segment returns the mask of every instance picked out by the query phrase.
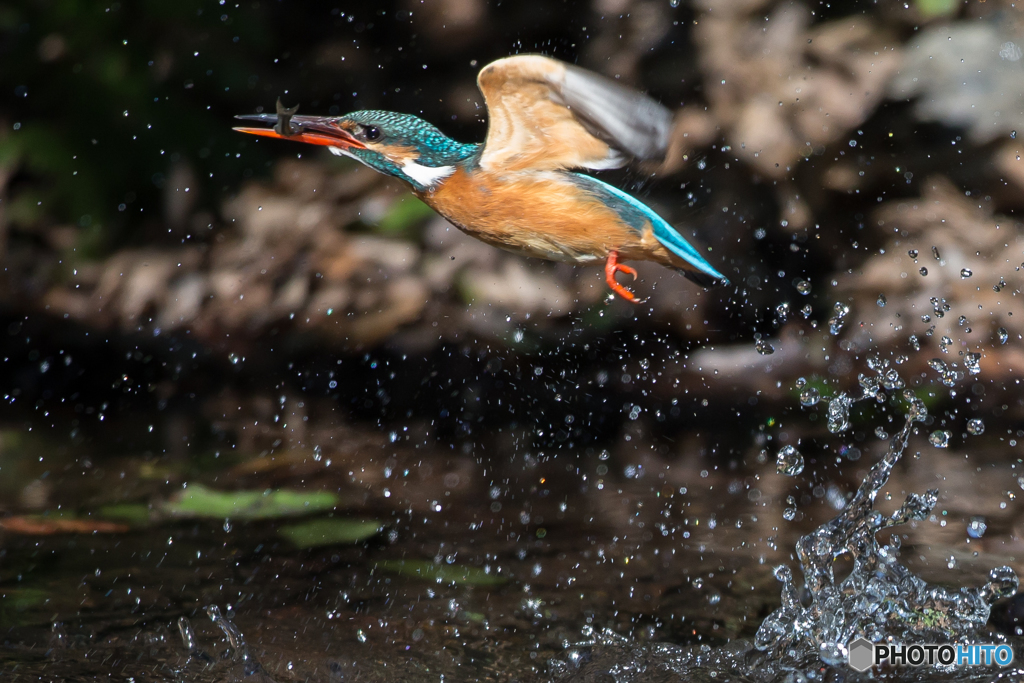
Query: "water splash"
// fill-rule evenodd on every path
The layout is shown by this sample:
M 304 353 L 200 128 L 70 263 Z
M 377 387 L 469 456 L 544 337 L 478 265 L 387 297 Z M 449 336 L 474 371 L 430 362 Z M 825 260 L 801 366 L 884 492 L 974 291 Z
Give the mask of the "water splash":
M 803 667 L 810 666 L 816 658 L 835 666 L 846 663 L 846 643 L 863 636 L 875 642 L 889 639 L 904 643 L 947 642 L 956 639 L 988 640 L 983 632 L 993 601 L 1015 593 L 1019 581 L 1009 566 L 991 570 L 988 584 L 954 591 L 927 583 L 899 563 L 899 544 L 880 545 L 875 534 L 884 529 L 927 518 L 937 501 L 938 490 L 909 494 L 901 507 L 888 518 L 872 508 L 874 501 L 905 449 L 914 424 L 927 419 L 927 410 L 919 399 L 909 398 L 911 408 L 900 431 L 892 438 L 888 452 L 874 465 L 852 499 L 837 517 L 800 539 L 796 547 L 810 604 L 805 607 L 789 567 L 777 567 L 776 578 L 783 583 L 782 606 L 762 622 L 755 638 L 755 646 L 775 658 Z M 835 560 L 843 556 L 853 557 L 854 569 L 846 579 L 837 581 L 832 568 Z
M 885 392 L 900 389 L 907 408 L 901 429 L 890 439 L 888 450 L 874 466 L 848 503 L 837 488 L 829 494 L 840 514 L 799 540 L 795 548 L 805 582 L 799 587 L 790 567 L 779 564 L 772 573 L 782 584 L 782 605 L 761 622 L 752 644 L 741 639 L 719 647 L 640 643 L 606 630 L 584 629 L 585 641 L 569 646 L 564 657 L 548 662 L 553 680 L 564 683 L 600 680 L 631 681 L 664 680 L 712 681 L 729 680 L 798 682 L 860 680 L 846 677 L 847 644 L 859 637 L 906 644 L 948 642 L 1007 642 L 1005 637 L 985 629 L 993 603 L 1016 592 L 1019 578 L 1008 565 L 990 570 L 988 581 L 981 586 L 950 589 L 927 583 L 900 563 L 900 537 L 895 533 L 884 546 L 876 537 L 877 532 L 928 518 L 938 499 L 938 489 L 909 494 L 900 508 L 888 517 L 874 509 L 874 501 L 905 451 L 915 425 L 929 420 L 928 408 L 885 359 L 872 355 L 867 362 L 874 375 L 860 375 L 860 398 L 840 392 L 828 402 L 828 428 L 834 434 L 850 429 L 850 410 L 858 400 L 890 401 Z M 982 538 L 989 527 L 984 517 L 972 517 L 965 530 L 970 538 Z M 781 448 L 776 463 L 781 474 L 800 454 L 793 446 Z M 835 561 L 843 556 L 853 559 L 853 571 L 841 582 L 834 574 Z M 939 359 L 933 366 L 942 378 L 963 379 L 963 375 Z M 782 516 L 787 522 L 797 519 L 796 499 L 789 495 Z M 934 671 L 912 670 L 904 680 L 933 681 Z M 823 662 L 838 669 L 829 675 L 820 668 Z M 808 385 L 801 377 L 796 386 L 803 391 Z M 947 566 L 954 568 L 957 561 L 951 556 Z M 1024 489 L 1024 475 L 1017 482 Z
M 194 630 L 188 618 L 183 616 L 178 619 L 178 627 L 182 642 L 189 656 L 183 666 L 177 669 L 176 673 L 185 680 L 192 680 L 193 676 L 183 676 L 187 672 L 194 672 L 194 670 L 225 669 L 217 680 L 251 680 L 257 683 L 273 683 L 275 679 L 270 676 L 251 652 L 241 631 L 231 620 L 223 615 L 217 605 L 210 605 L 205 608 L 206 615 L 223 633 L 228 644 L 228 650 L 217 657 L 213 657 L 199 646 Z

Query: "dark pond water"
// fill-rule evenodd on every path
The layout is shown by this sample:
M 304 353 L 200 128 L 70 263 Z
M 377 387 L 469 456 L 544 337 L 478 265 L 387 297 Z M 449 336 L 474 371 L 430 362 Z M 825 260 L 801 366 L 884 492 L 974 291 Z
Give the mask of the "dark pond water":
M 885 405 L 855 415 L 853 450 L 824 429 L 825 405 L 802 409 L 790 399 L 743 421 L 742 434 L 722 427 L 681 440 L 668 439 L 642 422 L 628 422 L 612 448 L 566 447 L 545 451 L 532 448 L 526 431 L 449 445 L 393 424 L 379 427 L 340 416 L 332 399 L 253 393 L 206 401 L 202 412 L 131 413 L 82 435 L 65 418 L 24 415 L 0 433 L 0 485 L 7 514 L 0 536 L 0 668 L 4 681 L 225 681 L 229 680 L 392 681 L 486 680 L 545 681 L 577 670 L 557 662 L 582 663 L 583 680 L 690 680 L 678 662 L 701 655 L 700 676 L 757 680 L 764 667 L 747 649 L 761 621 L 780 604 L 773 568 L 786 563 L 799 573 L 793 549 L 798 538 L 836 515 L 889 444 L 870 432 L 898 411 Z M 1018 448 L 1012 429 L 990 423 L 985 433 L 940 450 L 927 441 L 931 429 L 923 424 L 878 499 L 878 509 L 890 514 L 910 491 L 940 490 L 931 518 L 899 528 L 903 563 L 927 580 L 950 587 L 984 584 L 992 566 L 1019 564 L 1022 546 L 1020 463 L 1005 456 Z M 298 510 L 220 512 L 212 501 L 184 504 L 187 492 L 252 492 L 265 500 L 281 489 L 306 495 Z M 325 520 L 354 535 L 336 542 L 297 540 L 288 530 L 311 520 Z M 806 469 L 794 478 L 776 473 L 775 454 L 781 439 L 801 444 Z M 995 627 L 1013 634 L 1017 604 L 1003 602 L 995 608 Z M 240 635 L 230 638 L 206 614 L 217 605 Z M 192 651 L 182 642 L 181 618 L 195 631 Z M 818 675 L 839 681 L 853 673 L 823 667 Z M 850 571 L 840 559 L 836 574 Z M 324 505 L 318 491 L 334 496 Z

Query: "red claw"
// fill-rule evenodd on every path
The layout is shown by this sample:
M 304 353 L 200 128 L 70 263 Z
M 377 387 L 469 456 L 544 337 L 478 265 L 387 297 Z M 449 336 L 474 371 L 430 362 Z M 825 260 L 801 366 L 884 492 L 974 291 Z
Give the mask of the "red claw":
M 629 266 L 618 263 L 618 251 L 612 250 L 609 254 L 605 269 L 606 281 L 611 290 L 626 300 L 636 304 L 642 303 L 646 300 L 637 298 L 634 293 L 616 281 L 615 274 L 620 271 L 631 275 L 635 281 L 638 275 L 636 270 Z

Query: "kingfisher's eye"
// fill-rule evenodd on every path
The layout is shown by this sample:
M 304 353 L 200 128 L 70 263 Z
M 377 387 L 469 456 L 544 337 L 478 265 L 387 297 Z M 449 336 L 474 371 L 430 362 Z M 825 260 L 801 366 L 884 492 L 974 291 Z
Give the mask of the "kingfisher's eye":
M 379 128 L 375 126 L 366 126 L 363 132 L 366 139 L 371 141 L 379 139 L 381 136 L 381 132 Z

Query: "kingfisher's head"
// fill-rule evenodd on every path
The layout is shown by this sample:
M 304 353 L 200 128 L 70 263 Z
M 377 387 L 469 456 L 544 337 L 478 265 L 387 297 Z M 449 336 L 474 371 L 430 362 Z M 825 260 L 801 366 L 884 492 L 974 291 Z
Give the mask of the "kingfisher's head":
M 478 145 L 459 143 L 447 137 L 432 125 L 412 115 L 384 111 L 364 110 L 337 117 L 294 116 L 279 108 L 279 115 L 266 114 L 239 116 L 235 118 L 278 123 L 274 128 L 234 128 L 241 132 L 326 146 L 335 154 L 351 157 L 382 173 L 394 176 L 411 184 L 415 190 L 424 191 L 438 184 L 455 171 L 455 165 L 473 155 Z

